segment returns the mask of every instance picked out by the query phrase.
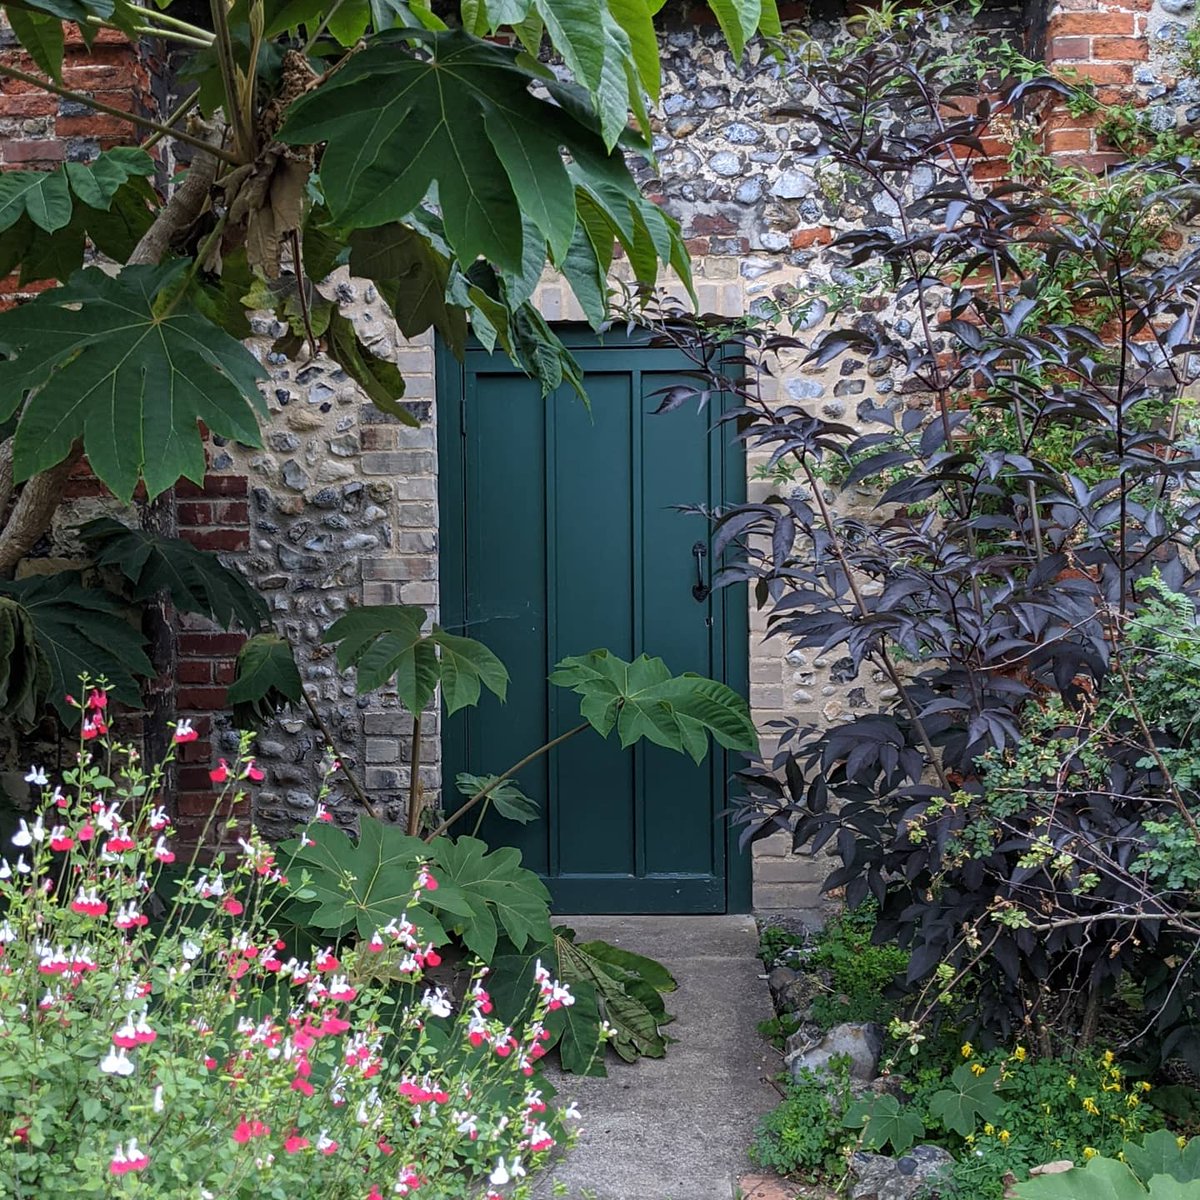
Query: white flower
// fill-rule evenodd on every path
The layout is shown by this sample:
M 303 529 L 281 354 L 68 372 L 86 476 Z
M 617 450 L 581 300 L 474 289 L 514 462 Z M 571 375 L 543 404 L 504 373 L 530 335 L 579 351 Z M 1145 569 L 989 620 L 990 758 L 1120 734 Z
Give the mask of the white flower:
M 103 1072 L 123 1076 L 130 1076 L 135 1070 L 134 1063 L 129 1058 L 125 1048 L 111 1049 L 109 1053 L 100 1063 L 100 1068 Z
M 440 988 L 433 990 L 427 988 L 420 1002 L 433 1016 L 444 1018 L 451 1016 L 452 1006 L 448 994 L 444 989 Z
M 164 1112 L 165 1104 L 163 1097 L 163 1087 L 160 1083 L 155 1089 L 153 1096 L 152 1106 L 154 1112 L 159 1113 Z
M 29 772 L 24 778 L 25 782 L 41 787 L 47 785 L 49 781 L 44 769 L 40 766 L 36 765 L 32 765 Z
M 181 953 L 185 959 L 191 961 L 199 957 L 202 952 L 202 948 L 196 942 L 189 940 L 185 940 L 180 947 Z
M 12 835 L 11 840 L 12 844 L 18 847 L 25 847 L 30 845 L 33 840 L 33 835 L 25 819 L 23 817 L 19 822 L 19 826 L 16 832 Z
M 505 1166 L 504 1157 L 500 1157 L 496 1167 L 489 1176 L 489 1182 L 494 1186 L 502 1186 L 506 1184 L 510 1181 L 511 1177 Z
M 582 1118 L 576 1102 L 571 1102 L 562 1112 L 562 1117 L 567 1120 L 578 1120 Z

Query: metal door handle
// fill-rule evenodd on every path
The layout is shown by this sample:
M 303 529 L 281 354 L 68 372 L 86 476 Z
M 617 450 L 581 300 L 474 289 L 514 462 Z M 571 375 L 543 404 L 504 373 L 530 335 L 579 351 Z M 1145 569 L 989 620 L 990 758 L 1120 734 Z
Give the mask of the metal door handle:
M 692 588 L 692 595 L 697 602 L 704 602 L 710 594 L 711 588 L 704 582 L 703 561 L 707 555 L 707 549 L 703 541 L 696 541 L 691 549 L 696 561 L 696 582 Z

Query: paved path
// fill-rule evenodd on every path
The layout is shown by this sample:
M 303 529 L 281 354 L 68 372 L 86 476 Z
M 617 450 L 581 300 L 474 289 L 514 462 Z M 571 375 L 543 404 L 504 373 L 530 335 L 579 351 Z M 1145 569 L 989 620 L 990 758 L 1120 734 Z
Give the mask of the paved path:
M 753 1170 L 745 1156 L 757 1117 L 777 1103 L 778 1094 L 767 1080 L 780 1069 L 779 1056 L 757 1035 L 757 1023 L 773 1014 L 760 960 L 755 925 L 750 916 L 699 916 L 695 917 L 564 917 L 582 941 L 598 937 L 665 962 L 680 987 L 667 998 L 668 1010 L 678 1018 L 667 1029 L 675 1039 L 664 1059 L 624 1064 L 609 1052 L 607 1080 L 554 1075 L 562 1097 L 579 1101 L 583 1130 L 576 1147 L 539 1179 L 533 1195 L 539 1200 L 562 1196 L 575 1200 L 731 1200 L 738 1195 L 737 1179 Z

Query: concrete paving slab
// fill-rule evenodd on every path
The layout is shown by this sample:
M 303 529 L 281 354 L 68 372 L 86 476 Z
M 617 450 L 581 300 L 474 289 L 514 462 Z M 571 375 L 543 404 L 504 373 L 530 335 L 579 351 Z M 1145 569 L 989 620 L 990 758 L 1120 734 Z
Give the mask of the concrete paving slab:
M 624 1064 L 609 1054 L 606 1080 L 553 1074 L 563 1102 L 577 1100 L 584 1120 L 578 1144 L 538 1180 L 533 1195 L 541 1200 L 563 1195 L 571 1200 L 734 1200 L 738 1178 L 752 1170 L 746 1154 L 758 1117 L 774 1106 L 780 1096 L 768 1080 L 781 1070 L 780 1056 L 757 1032 L 756 1025 L 773 1012 L 757 951 L 757 930 L 750 916 L 642 917 L 564 917 L 582 940 L 599 938 L 663 961 L 680 985 L 668 999 L 668 1008 L 677 1018 L 667 1029 L 676 1040 L 663 1059 Z

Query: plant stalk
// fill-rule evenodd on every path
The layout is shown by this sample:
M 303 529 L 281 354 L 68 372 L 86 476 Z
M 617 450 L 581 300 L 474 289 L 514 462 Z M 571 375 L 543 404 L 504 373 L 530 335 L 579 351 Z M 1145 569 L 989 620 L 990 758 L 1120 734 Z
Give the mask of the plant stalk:
M 409 836 L 414 837 L 419 835 L 421 814 L 423 806 L 419 775 L 421 756 L 422 722 L 422 713 L 418 711 L 413 714 L 413 724 L 410 761 L 410 779 L 407 820 L 407 831 Z

